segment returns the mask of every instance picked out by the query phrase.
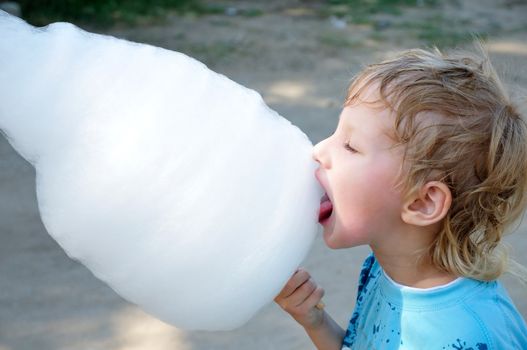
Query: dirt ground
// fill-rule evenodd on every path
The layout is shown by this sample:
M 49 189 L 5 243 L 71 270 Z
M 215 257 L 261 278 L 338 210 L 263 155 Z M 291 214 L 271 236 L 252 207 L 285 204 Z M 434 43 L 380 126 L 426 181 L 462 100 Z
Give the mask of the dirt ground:
M 316 143 L 330 134 L 335 126 L 346 87 L 351 77 L 362 65 L 382 59 L 394 51 L 437 43 L 443 46 L 466 45 L 467 33 L 476 31 L 487 38 L 490 54 L 516 100 L 527 95 L 527 1 L 445 1 L 436 6 L 428 6 L 426 1 L 418 1 L 419 6 L 371 16 L 353 10 L 316 1 L 222 1 L 222 14 L 171 15 L 161 24 L 111 28 L 104 33 L 184 52 L 203 61 L 214 70 L 260 92 L 271 107 L 300 127 Z M 272 302 L 244 326 L 231 332 L 191 332 L 179 330 L 158 321 L 122 299 L 77 262 L 70 260 L 45 231 L 39 218 L 35 195 L 34 172 L 31 166 L 17 155 L 4 139 L 0 137 L 0 350 L 90 350 L 115 349 L 119 350 L 266 349 L 314 349 L 300 327 Z M 357 277 L 361 262 L 368 252 L 366 248 L 332 251 L 318 238 L 303 265 L 326 290 L 325 302 L 327 309 L 342 326 L 346 326 L 354 304 Z M 527 224 L 522 224 L 514 234 L 507 238 L 518 261 L 527 266 Z M 506 275 L 503 279 L 523 316 L 527 319 L 527 287 Z

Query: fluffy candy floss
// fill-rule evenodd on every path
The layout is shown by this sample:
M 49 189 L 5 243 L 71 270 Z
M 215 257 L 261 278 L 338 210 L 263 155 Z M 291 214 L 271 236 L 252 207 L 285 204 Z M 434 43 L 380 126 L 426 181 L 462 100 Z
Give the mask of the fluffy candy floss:
M 307 253 L 317 231 L 317 214 L 321 192 L 313 175 L 315 164 L 311 158 L 311 143 L 301 131 L 267 107 L 258 94 L 208 69 L 201 63 L 180 53 L 85 32 L 70 24 L 58 23 L 36 29 L 23 21 L 0 11 L 0 127 L 14 148 L 35 167 L 39 207 L 45 227 L 71 257 L 79 260 L 120 295 L 161 319 L 182 328 L 217 330 L 239 327 L 276 295 Z

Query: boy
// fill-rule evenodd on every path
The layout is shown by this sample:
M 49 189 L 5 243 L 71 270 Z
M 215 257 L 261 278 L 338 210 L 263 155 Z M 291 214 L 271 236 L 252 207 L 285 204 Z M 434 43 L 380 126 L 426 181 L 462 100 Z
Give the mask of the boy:
M 496 280 L 508 266 L 501 240 L 505 228 L 519 217 L 525 207 L 527 176 L 527 127 L 508 99 L 488 60 L 465 54 L 446 56 L 437 51 L 410 50 L 391 60 L 367 67 L 352 83 L 335 133 L 314 147 L 314 158 L 320 165 L 315 175 L 326 192 L 321 201 L 319 220 L 322 226 L 325 243 L 333 249 L 369 244 L 373 252 L 365 261 L 359 282 L 356 306 L 345 333 L 319 305 L 323 292 L 304 270 L 298 270 L 274 300 L 302 325 L 318 349 L 478 349 L 527 349 L 527 327 L 502 286 Z

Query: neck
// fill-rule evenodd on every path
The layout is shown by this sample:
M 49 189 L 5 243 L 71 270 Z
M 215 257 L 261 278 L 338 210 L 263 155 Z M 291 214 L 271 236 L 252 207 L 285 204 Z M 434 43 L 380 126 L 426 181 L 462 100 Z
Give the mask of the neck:
M 451 273 L 442 270 L 433 265 L 429 253 L 429 248 L 434 235 L 426 235 L 421 231 L 417 236 L 408 231 L 401 235 L 390 235 L 395 239 L 391 242 L 386 242 L 382 245 L 370 244 L 377 260 L 385 272 L 391 279 L 400 284 L 411 287 L 420 288 L 430 288 L 443 285 L 455 280 L 457 276 Z M 403 244 L 400 242 L 412 242 L 412 244 Z
M 413 258 L 390 255 L 389 256 L 380 254 L 374 251 L 377 260 L 389 277 L 396 282 L 402 285 L 418 288 L 430 288 L 444 285 L 456 279 L 455 275 L 441 270 L 435 267 L 424 257 L 413 257 Z

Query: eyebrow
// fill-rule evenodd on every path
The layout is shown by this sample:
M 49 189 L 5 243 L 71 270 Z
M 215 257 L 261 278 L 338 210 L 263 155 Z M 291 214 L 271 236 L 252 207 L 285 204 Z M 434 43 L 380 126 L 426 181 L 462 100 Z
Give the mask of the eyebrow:
M 344 121 L 344 119 L 343 114 L 341 114 L 339 115 L 338 124 L 343 124 L 344 122 L 344 124 L 348 129 L 353 130 L 354 128 L 348 123 L 350 122 Z
M 353 125 L 348 121 L 343 120 L 341 116 L 339 119 L 339 123 L 342 123 L 346 130 L 347 131 L 353 135 L 361 135 L 360 129 Z

